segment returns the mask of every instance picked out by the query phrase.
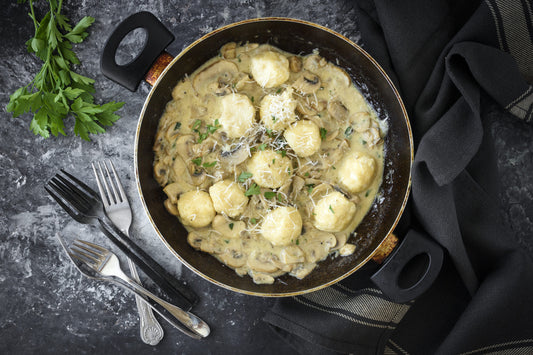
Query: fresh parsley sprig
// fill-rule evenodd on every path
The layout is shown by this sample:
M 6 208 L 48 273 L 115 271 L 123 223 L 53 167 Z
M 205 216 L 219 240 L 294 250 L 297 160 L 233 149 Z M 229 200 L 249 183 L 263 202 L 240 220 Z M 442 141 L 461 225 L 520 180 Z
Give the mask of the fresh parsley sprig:
M 56 136 L 60 133 L 66 135 L 64 121 L 70 113 L 75 119 L 74 133 L 83 139 L 90 140 L 89 134 L 105 133 L 105 126 L 110 126 L 121 117 L 114 113 L 123 106 L 123 102 L 111 102 L 100 105 L 94 104 L 94 80 L 73 71 L 71 66 L 81 64 L 72 47 L 72 43 L 80 43 L 88 36 L 87 29 L 94 21 L 93 17 L 87 16 L 82 19 L 73 27 L 69 24 L 69 19 L 61 13 L 62 1 L 49 0 L 49 10 L 39 23 L 36 16 L 33 5 L 33 0 L 29 0 L 30 15 L 35 27 L 35 35 L 26 42 L 28 52 L 33 53 L 43 61 L 43 65 L 31 82 L 17 90 L 10 96 L 10 100 L 6 108 L 14 117 L 18 117 L 25 113 L 32 112 L 33 116 L 30 127 L 34 134 L 49 138 L 51 134 Z

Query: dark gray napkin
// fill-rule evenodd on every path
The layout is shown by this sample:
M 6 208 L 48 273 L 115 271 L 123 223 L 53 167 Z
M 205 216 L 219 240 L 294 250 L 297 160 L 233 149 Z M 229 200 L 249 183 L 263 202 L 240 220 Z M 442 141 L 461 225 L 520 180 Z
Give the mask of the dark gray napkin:
M 416 151 L 413 169 L 411 234 L 416 228 L 438 242 L 446 251 L 443 270 L 430 290 L 415 301 L 405 305 L 390 302 L 367 280 L 374 266 L 370 265 L 337 285 L 311 294 L 280 300 L 264 319 L 272 328 L 299 352 L 309 354 L 346 353 L 440 353 L 444 354 L 500 352 L 513 349 L 514 353 L 533 353 L 533 262 L 518 246 L 512 233 L 501 223 L 498 213 L 498 173 L 489 129 L 488 108 L 496 104 L 524 122 L 531 122 L 533 117 L 533 88 L 528 82 L 533 81 L 533 3 L 525 0 L 449 1 L 414 0 L 410 1 L 364 0 L 355 2 L 364 47 L 380 63 L 395 82 L 405 102 L 413 128 Z

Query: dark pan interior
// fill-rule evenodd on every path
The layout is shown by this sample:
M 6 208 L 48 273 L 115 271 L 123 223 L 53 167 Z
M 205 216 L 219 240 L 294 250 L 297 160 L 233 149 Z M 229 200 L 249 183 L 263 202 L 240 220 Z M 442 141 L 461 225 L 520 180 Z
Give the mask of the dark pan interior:
M 356 46 L 331 31 L 306 23 L 284 19 L 260 19 L 241 23 L 223 28 L 207 36 L 190 47 L 175 61 L 151 93 L 140 120 L 136 158 L 138 183 L 147 211 L 160 235 L 175 254 L 190 268 L 211 281 L 236 291 L 267 296 L 280 296 L 311 291 L 340 280 L 358 269 L 371 255 L 396 224 L 407 197 L 410 184 L 410 170 L 412 154 L 410 128 L 402 105 L 390 83 L 370 58 Z M 273 285 L 255 285 L 250 277 L 240 277 L 209 255 L 195 250 L 186 243 L 186 231 L 176 218 L 170 215 L 163 206 L 165 196 L 152 174 L 153 155 L 152 147 L 159 118 L 171 96 L 172 89 L 184 75 L 192 72 L 203 63 L 217 54 L 220 47 L 229 41 L 269 43 L 289 52 L 307 55 L 317 48 L 322 56 L 345 69 L 360 88 L 381 119 L 388 119 L 389 131 L 385 140 L 386 162 L 380 202 L 376 203 L 357 229 L 357 253 L 347 257 L 329 258 L 321 263 L 311 274 L 302 280 L 286 275 L 280 278 Z

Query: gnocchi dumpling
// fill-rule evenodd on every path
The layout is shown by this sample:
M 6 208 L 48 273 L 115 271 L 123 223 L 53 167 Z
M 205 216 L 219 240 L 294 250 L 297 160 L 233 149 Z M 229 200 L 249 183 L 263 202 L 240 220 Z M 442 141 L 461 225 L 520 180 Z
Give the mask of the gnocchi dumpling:
M 290 124 L 296 121 L 297 117 L 295 110 L 297 106 L 297 101 L 292 98 L 293 88 L 287 88 L 282 94 L 273 94 L 265 95 L 260 104 L 260 117 L 261 121 L 266 128 L 277 131 L 282 131 Z
M 319 127 L 311 121 L 305 120 L 298 121 L 285 130 L 284 136 L 289 145 L 299 157 L 307 157 L 312 155 L 320 149 L 321 141 Z
M 255 109 L 251 101 L 246 95 L 233 93 L 225 96 L 221 99 L 222 108 L 222 112 L 218 122 L 222 125 L 222 130 L 227 133 L 228 136 L 232 138 L 238 138 L 244 135 L 247 130 L 251 128 L 254 122 L 255 113 Z
M 216 214 L 210 195 L 204 191 L 196 190 L 187 192 L 181 195 L 177 204 L 178 211 L 183 224 L 193 227 L 204 227 L 210 224 Z
M 337 191 L 333 191 L 322 198 L 316 204 L 313 215 L 313 224 L 317 229 L 328 232 L 340 232 L 346 228 L 354 218 L 356 211 L 356 205 L 347 199 L 344 195 Z
M 223 213 L 232 218 L 236 217 L 242 213 L 248 204 L 248 197 L 245 196 L 240 186 L 236 182 L 228 180 L 223 180 L 216 183 L 209 188 L 209 192 L 215 211 L 219 213 Z
M 283 206 L 275 209 L 266 215 L 261 227 L 261 234 L 275 246 L 285 246 L 290 244 L 296 240 L 300 236 L 302 227 L 302 219 L 300 213 L 296 208 L 288 206 Z
M 255 81 L 263 88 L 270 88 L 279 86 L 287 81 L 290 75 L 289 62 L 286 57 L 278 53 L 271 51 L 265 51 L 253 56 L 251 59 L 250 68 L 251 73 Z
M 376 169 L 376 162 L 373 158 L 366 154 L 358 152 L 353 152 L 346 155 L 341 161 L 337 171 L 337 180 L 340 185 L 350 192 L 355 193 L 365 190 L 371 183 L 375 177 Z
M 253 175 L 253 179 L 259 186 L 269 188 L 278 188 L 284 184 L 289 179 L 291 167 L 291 160 L 287 157 L 276 153 L 272 150 L 257 151 L 249 161 L 247 166 L 249 171 Z

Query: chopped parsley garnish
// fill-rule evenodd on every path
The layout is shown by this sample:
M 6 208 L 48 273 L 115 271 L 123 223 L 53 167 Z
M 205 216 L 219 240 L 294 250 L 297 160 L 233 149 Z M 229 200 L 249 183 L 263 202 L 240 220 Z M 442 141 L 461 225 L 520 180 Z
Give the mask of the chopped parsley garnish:
M 232 229 L 233 231 L 234 223 L 229 223 L 229 227 L 231 231 Z
M 324 128 L 320 128 L 320 134 L 321 140 L 325 140 L 327 134 L 327 130 Z
M 174 130 L 179 130 L 181 126 L 181 122 L 177 122 L 174 127 Z
M 254 224 L 258 223 L 257 222 L 256 218 L 251 218 L 250 221 L 250 223 Z
M 205 168 L 209 168 L 215 166 L 217 163 L 217 161 L 212 161 L 214 162 L 207 162 L 202 164 L 203 167 Z
M 194 131 L 198 131 L 198 128 L 201 126 L 202 122 L 200 119 L 197 119 L 194 123 L 192 127 L 193 132 Z
M 264 151 L 267 146 L 267 144 L 265 143 L 263 143 L 258 146 L 258 150 L 263 151 Z
M 246 190 L 245 195 L 246 196 L 256 195 L 260 194 L 260 187 L 255 183 L 254 183 Z
M 348 126 L 345 131 L 344 133 L 346 137 L 348 137 L 353 134 L 353 130 L 354 131 L 352 127 L 350 126 Z
M 329 210 L 332 211 L 330 212 L 334 214 L 335 213 L 331 205 L 329 205 Z
M 192 159 L 192 161 L 195 165 L 200 166 L 202 162 L 202 157 L 198 157 L 194 159 Z
M 238 178 L 239 182 L 244 183 L 245 181 L 253 176 L 253 174 L 248 172 L 242 172 L 239 176 Z
M 277 193 L 272 191 L 266 191 L 264 194 L 265 198 L 270 199 L 271 199 L 277 196 Z
M 306 185 L 308 194 L 311 194 L 312 190 L 313 190 L 314 184 L 308 184 Z

